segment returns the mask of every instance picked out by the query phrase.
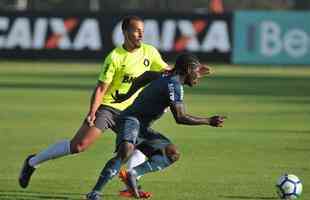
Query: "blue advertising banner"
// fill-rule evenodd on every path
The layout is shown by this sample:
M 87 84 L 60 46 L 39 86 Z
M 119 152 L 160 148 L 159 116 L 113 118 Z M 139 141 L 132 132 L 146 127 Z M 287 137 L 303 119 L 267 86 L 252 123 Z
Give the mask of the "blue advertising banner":
M 261 11 L 257 12 L 247 11 L 235 12 L 234 25 L 234 41 L 232 62 L 236 64 L 310 64 L 310 12 L 273 12 Z

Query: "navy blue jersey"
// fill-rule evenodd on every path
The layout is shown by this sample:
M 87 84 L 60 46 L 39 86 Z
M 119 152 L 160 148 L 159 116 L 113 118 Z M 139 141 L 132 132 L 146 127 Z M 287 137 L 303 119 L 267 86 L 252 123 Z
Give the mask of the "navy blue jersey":
M 160 118 L 164 112 L 164 110 L 172 104 L 182 103 L 183 99 L 183 87 L 180 82 L 178 75 L 171 75 L 167 76 L 164 76 L 156 80 L 151 82 L 148 86 L 143 89 L 135 100 L 135 102 L 122 112 L 122 115 L 131 116 L 135 117 L 145 126 L 150 126 L 152 122 Z

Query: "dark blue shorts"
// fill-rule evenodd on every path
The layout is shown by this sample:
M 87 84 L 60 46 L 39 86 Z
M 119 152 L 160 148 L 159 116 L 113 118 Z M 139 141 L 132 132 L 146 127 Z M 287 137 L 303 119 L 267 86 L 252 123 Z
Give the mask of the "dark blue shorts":
M 167 145 L 172 144 L 170 140 L 168 138 L 152 129 L 150 127 L 146 127 L 142 124 L 140 122 L 137 118 L 130 116 L 126 116 L 128 117 L 122 117 L 119 122 L 118 126 L 119 130 L 117 135 L 116 144 L 116 149 L 118 149 L 118 147 L 122 142 L 126 141 L 134 144 L 137 148 L 141 147 L 142 148 L 143 146 L 144 151 L 148 151 L 151 152 L 160 150 L 164 149 Z

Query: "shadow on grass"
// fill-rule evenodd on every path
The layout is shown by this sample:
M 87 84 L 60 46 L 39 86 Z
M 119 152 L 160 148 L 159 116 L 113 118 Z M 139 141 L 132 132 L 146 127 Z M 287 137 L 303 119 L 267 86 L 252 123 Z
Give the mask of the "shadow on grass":
M 294 96 L 292 97 L 301 96 L 310 96 L 310 79 L 307 77 L 278 77 L 258 76 L 260 77 L 252 76 L 216 76 L 204 80 L 197 88 L 191 89 L 187 89 L 186 93 L 187 92 L 194 94 L 231 95 L 252 95 L 257 96 L 257 95 L 280 96 Z
M 40 192 L 32 191 L 12 190 L 8 190 L 6 191 L 0 190 L 0 199 L 3 200 L 50 200 L 81 200 L 85 199 L 85 194 L 79 193 L 73 193 L 75 192 L 69 193 L 56 193 Z M 116 195 L 108 194 L 104 196 L 114 196 Z
M 219 196 L 222 198 L 233 199 L 240 199 L 255 200 L 268 200 L 279 199 L 276 197 L 271 197 L 255 196 L 248 196 L 234 195 L 236 196 L 230 195 L 223 195 Z
M 285 134 L 302 135 L 308 135 L 310 134 L 310 130 L 296 130 L 278 129 L 240 129 L 236 128 L 232 129 L 227 128 L 220 131 L 227 132 L 231 132 L 244 133 L 248 134 L 253 132 L 257 133 L 268 134 L 272 133 L 275 134 Z
M 186 87 L 186 93 L 190 94 L 209 95 L 252 95 L 256 96 L 260 95 L 277 96 L 306 97 L 310 97 L 310 79 L 307 77 L 274 77 L 262 76 L 258 77 L 252 76 L 215 76 L 217 77 L 212 77 L 202 80 L 201 84 L 193 88 Z M 93 74 L 87 75 L 76 74 L 67 78 L 63 76 L 58 77 L 58 76 L 51 74 L 36 74 L 31 77 L 32 82 L 14 82 L 12 77 L 11 81 L 7 81 L 0 82 L 0 89 L 43 89 L 66 90 L 91 90 L 95 85 L 96 79 Z M 48 76 L 48 79 L 55 80 L 62 78 L 56 83 L 52 83 L 44 82 Z M 94 80 L 90 81 L 93 76 Z M 73 80 L 71 79 L 79 80 L 77 81 Z M 303 103 L 309 103 L 308 101 Z
M 98 78 L 99 72 L 98 73 L 82 72 L 76 72 L 72 71 L 68 72 L 56 72 L 50 71 L 52 72 L 26 72 L 8 73 L 2 72 L 0 76 L 1 77 L 13 77 L 18 80 L 26 77 L 28 79 L 34 79 L 32 80 L 39 79 L 48 79 L 64 81 L 65 80 L 72 80 L 76 79 L 81 80 L 95 80 Z
M 91 90 L 95 85 L 96 84 L 91 85 L 85 84 L 69 84 L 49 83 L 17 83 L 19 84 L 11 83 L 0 83 L 0 88 L 5 89 L 36 89 L 43 90 L 41 89 L 50 90 Z

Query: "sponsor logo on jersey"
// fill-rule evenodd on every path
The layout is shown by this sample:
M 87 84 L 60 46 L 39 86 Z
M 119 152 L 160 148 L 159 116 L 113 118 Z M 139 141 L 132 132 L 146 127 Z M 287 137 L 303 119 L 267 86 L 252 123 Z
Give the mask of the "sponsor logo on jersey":
M 124 75 L 122 82 L 123 83 L 132 83 L 135 78 L 135 77 L 130 76 L 128 75 Z
M 169 97 L 171 101 L 175 101 L 175 89 L 173 84 L 171 82 L 169 85 L 168 83 Z
M 143 62 L 144 66 L 148 67 L 150 64 L 150 62 L 146 57 Z

